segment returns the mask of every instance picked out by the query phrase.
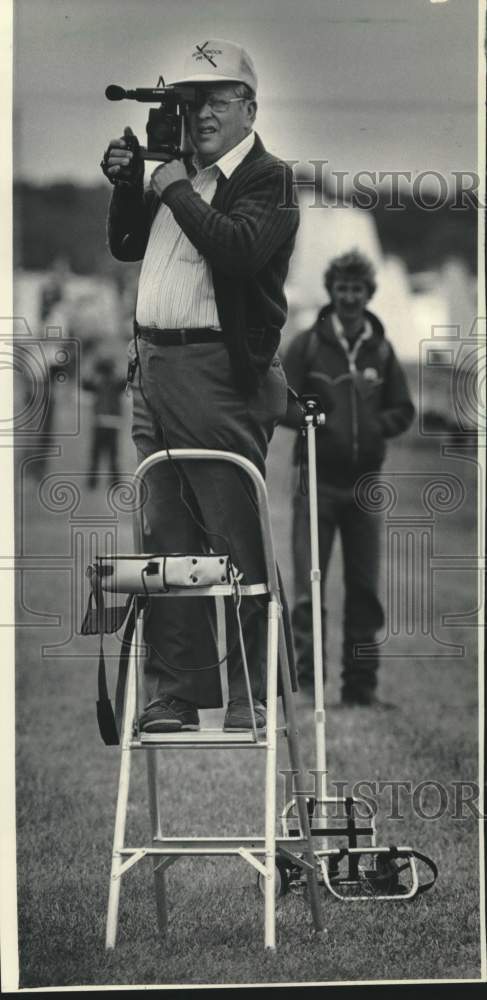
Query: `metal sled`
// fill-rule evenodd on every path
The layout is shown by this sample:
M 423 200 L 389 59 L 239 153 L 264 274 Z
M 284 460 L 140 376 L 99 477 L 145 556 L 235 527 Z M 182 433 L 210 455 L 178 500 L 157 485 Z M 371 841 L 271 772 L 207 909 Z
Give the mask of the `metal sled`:
M 187 856 L 234 856 L 242 858 L 259 872 L 264 884 L 265 906 L 265 948 L 274 949 L 276 942 L 275 920 L 277 865 L 286 862 L 299 869 L 307 883 L 314 930 L 322 929 L 318 883 L 318 865 L 304 793 L 297 796 L 297 810 L 301 831 L 297 838 L 293 835 L 276 836 L 277 734 L 287 736 L 290 760 L 300 791 L 303 778 L 294 705 L 265 483 L 255 466 L 241 455 L 213 450 L 184 449 L 158 452 L 145 460 L 137 469 L 134 511 L 134 538 L 136 555 L 100 558 L 91 569 L 92 583 L 101 602 L 105 593 L 122 593 L 133 597 L 135 623 L 123 685 L 123 713 L 121 727 L 121 760 L 114 835 L 106 933 L 106 948 L 113 948 L 116 942 L 121 878 L 142 859 L 151 857 L 153 865 L 158 925 L 163 934 L 167 925 L 165 869 L 179 858 Z M 241 596 L 268 594 L 267 671 L 267 732 L 263 739 L 255 727 L 245 732 L 223 732 L 217 729 L 164 734 L 140 732 L 138 722 L 140 705 L 139 690 L 142 686 L 143 605 L 148 595 L 163 600 L 175 597 L 233 597 L 236 584 L 225 557 L 143 554 L 143 478 L 155 464 L 166 461 L 170 456 L 172 461 L 215 460 L 234 463 L 252 482 L 257 500 L 266 571 L 266 581 L 250 586 L 237 582 Z M 261 751 L 266 757 L 265 788 L 265 834 L 248 837 L 166 837 L 163 831 L 163 817 L 157 780 L 157 761 L 161 752 L 196 747 L 202 749 L 220 748 Z M 144 751 L 147 762 L 151 836 L 145 844 L 129 846 L 124 842 L 129 791 L 131 755 L 135 751 Z M 277 731 L 278 657 L 285 723 L 284 730 Z M 108 616 L 102 608 L 104 624 Z

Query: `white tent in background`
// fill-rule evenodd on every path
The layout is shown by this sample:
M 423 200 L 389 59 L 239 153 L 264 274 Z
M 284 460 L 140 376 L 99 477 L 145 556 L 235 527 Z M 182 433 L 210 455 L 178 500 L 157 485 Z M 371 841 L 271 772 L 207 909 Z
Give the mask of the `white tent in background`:
M 440 272 L 439 291 L 446 301 L 448 309 L 449 323 L 459 327 L 462 340 L 469 337 L 477 315 L 476 290 L 476 280 L 468 271 L 463 262 L 457 258 L 450 258 L 445 264 Z
M 417 297 L 411 291 L 406 267 L 400 259 L 393 257 L 385 258 L 381 248 L 375 222 L 371 213 L 349 206 L 316 205 L 314 190 L 300 188 L 298 194 L 301 213 L 301 220 L 286 286 L 289 308 L 289 317 L 284 336 L 290 336 L 312 323 L 319 309 L 328 299 L 323 283 L 323 274 L 330 259 L 355 247 L 367 255 L 377 269 L 378 290 L 371 302 L 371 309 L 378 313 L 399 356 L 408 360 L 419 359 L 419 341 L 428 335 L 427 331 L 439 311 L 435 309 L 430 318 L 426 301 L 421 312 L 421 324 L 417 323 Z
M 451 340 L 451 349 L 455 350 L 460 342 L 479 335 L 475 325 L 476 317 L 476 281 L 460 260 L 452 258 L 445 263 L 439 271 L 422 272 L 412 276 L 412 285 L 415 291 L 413 298 L 413 306 L 415 321 L 421 340 L 429 343 L 430 339 L 442 343 Z
M 377 270 L 377 290 L 371 302 L 370 308 L 380 317 L 399 357 L 410 360 L 418 359 L 418 348 L 419 334 L 415 319 L 413 304 L 413 296 L 411 292 L 407 270 L 403 262 L 398 258 L 393 256 L 384 258 Z
M 310 189 L 299 189 L 298 194 L 301 218 L 294 252 L 291 261 L 286 290 L 289 308 L 289 320 L 285 331 L 292 334 L 312 323 L 318 310 L 328 298 L 323 282 L 324 271 L 331 258 L 355 247 L 365 253 L 377 267 L 382 263 L 382 253 L 374 221 L 371 215 L 356 208 L 344 206 L 338 207 L 327 204 L 315 204 L 315 192 Z
M 108 338 L 113 341 L 114 349 L 118 349 L 118 344 L 121 326 L 119 296 L 112 280 L 96 275 L 76 275 L 68 271 L 60 275 L 60 282 L 63 293 L 63 301 L 44 325 L 40 318 L 40 299 L 42 288 L 56 274 L 55 270 L 49 271 L 25 271 L 18 269 L 14 277 L 14 307 L 16 316 L 21 317 L 27 324 L 34 336 L 42 338 L 46 336 L 46 327 L 61 327 L 63 337 L 73 336 L 82 341 L 89 337 Z

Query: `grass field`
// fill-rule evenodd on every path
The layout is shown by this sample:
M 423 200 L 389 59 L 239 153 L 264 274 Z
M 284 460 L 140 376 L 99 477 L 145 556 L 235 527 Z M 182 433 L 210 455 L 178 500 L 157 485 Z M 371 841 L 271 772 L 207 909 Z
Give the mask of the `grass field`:
M 465 649 L 447 658 L 448 646 L 434 645 L 417 629 L 402 632 L 385 645 L 380 695 L 397 706 L 393 711 L 337 708 L 342 594 L 339 551 L 335 552 L 329 586 L 328 760 L 330 781 L 346 782 L 348 793 L 357 781 L 409 782 L 412 790 L 424 781 L 441 783 L 447 800 L 438 819 L 422 819 L 414 805 L 433 816 L 438 808 L 438 793 L 430 785 L 418 801 L 404 788 L 399 798 L 401 819 L 391 817 L 391 797 L 387 790 L 377 797 L 379 843 L 410 844 L 434 858 L 441 872 L 434 890 L 410 903 L 339 902 L 322 892 L 326 934 L 314 938 L 306 899 L 297 892 L 278 900 L 278 947 L 275 955 L 263 952 L 263 905 L 252 870 L 240 860 L 181 860 L 167 873 L 171 926 L 164 942 L 157 935 L 150 865 L 144 861 L 126 875 L 122 887 L 119 938 L 116 950 L 107 957 L 103 944 L 119 754 L 101 743 L 95 718 L 97 641 L 71 634 L 73 587 L 80 573 L 79 538 L 113 529 L 111 518 L 100 521 L 103 492 L 86 494 L 82 478 L 71 477 L 81 489 L 79 502 L 39 501 L 34 479 L 19 489 L 19 548 L 32 567 L 23 576 L 17 650 L 17 824 L 21 987 L 117 984 L 257 983 L 480 978 L 479 873 L 478 823 L 469 808 L 460 815 L 457 782 L 478 781 L 478 706 L 475 615 L 476 574 L 454 559 L 476 553 L 475 465 L 462 459 L 440 458 L 439 446 L 416 441 L 413 434 L 393 448 L 386 467 L 390 473 L 414 473 L 435 479 L 443 471 L 463 482 L 465 498 L 455 511 L 434 514 L 434 555 L 446 557 L 432 576 L 431 613 L 439 639 Z M 258 754 L 187 751 L 184 758 L 172 751 L 161 767 L 167 834 L 262 833 L 263 760 Z M 290 501 L 290 435 L 279 430 L 272 446 L 269 479 L 276 543 L 285 579 L 292 591 L 289 549 Z M 150 833 L 143 761 L 135 754 L 127 841 L 143 843 Z M 48 472 L 66 479 L 84 468 L 87 444 L 82 438 L 63 442 L 63 457 L 52 460 Z M 400 479 L 405 531 L 423 511 L 416 486 L 420 479 L 406 475 Z M 314 767 L 312 707 L 300 694 L 298 710 L 305 767 Z M 121 515 L 117 545 L 130 546 L 128 519 Z M 442 624 L 442 616 L 463 613 L 462 623 Z M 127 469 L 133 459 L 128 441 L 123 456 Z M 74 595 L 78 623 L 84 596 Z M 279 809 L 285 804 L 282 784 L 277 792 Z M 58 418 L 59 427 L 69 400 L 63 400 Z M 109 664 L 112 687 L 116 659 Z M 284 747 L 279 766 L 288 766 Z

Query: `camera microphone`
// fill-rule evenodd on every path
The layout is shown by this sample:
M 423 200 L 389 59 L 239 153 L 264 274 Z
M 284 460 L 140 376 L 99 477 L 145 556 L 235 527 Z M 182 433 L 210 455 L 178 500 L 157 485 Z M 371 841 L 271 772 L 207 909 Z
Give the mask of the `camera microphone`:
M 153 103 L 160 101 L 164 95 L 166 88 L 138 88 L 131 90 L 126 90 L 122 87 L 117 85 L 109 85 L 105 91 L 106 98 L 111 101 L 119 101 L 125 99 L 135 100 L 141 102 Z
M 181 158 L 183 156 L 185 123 L 184 116 L 196 103 L 196 88 L 189 85 L 164 85 L 164 79 L 160 77 L 158 86 L 154 88 L 139 88 L 128 90 L 121 86 L 112 84 L 105 88 L 105 97 L 111 101 L 121 101 L 126 99 L 161 105 L 158 109 L 150 108 L 146 128 L 148 139 L 147 148 L 137 145 L 137 158 L 165 162 L 169 159 Z M 102 170 L 112 183 L 114 179 L 104 170 L 105 158 L 102 162 Z M 128 183 L 125 175 L 116 178 Z

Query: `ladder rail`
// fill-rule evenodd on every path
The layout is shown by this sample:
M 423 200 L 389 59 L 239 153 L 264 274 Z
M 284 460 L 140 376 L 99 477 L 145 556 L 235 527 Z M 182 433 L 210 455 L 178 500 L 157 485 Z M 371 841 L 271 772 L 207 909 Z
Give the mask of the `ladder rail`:
M 190 734 L 188 741 L 168 740 L 167 745 L 191 746 L 200 745 L 254 748 L 261 747 L 266 750 L 264 863 L 265 875 L 265 948 L 273 951 L 276 946 L 276 854 L 278 839 L 276 834 L 277 792 L 277 709 L 279 662 L 285 717 L 291 723 L 286 728 L 291 763 L 299 772 L 297 791 L 304 778 L 299 755 L 297 729 L 282 613 L 279 582 L 275 557 L 266 486 L 260 471 L 245 457 L 232 452 L 202 449 L 171 449 L 170 456 L 166 450 L 153 453 L 141 463 L 135 472 L 135 501 L 133 515 L 133 532 L 136 551 L 144 552 L 143 524 L 144 478 L 153 466 L 170 458 L 174 461 L 206 460 L 229 462 L 243 470 L 251 479 L 255 489 L 266 572 L 265 591 L 269 594 L 267 645 L 267 736 L 265 740 L 256 740 L 255 724 L 253 739 L 214 740 L 206 735 L 199 745 L 196 734 Z M 156 741 L 157 747 L 144 739 L 141 733 L 136 741 L 133 736 L 133 724 L 136 720 L 138 680 L 143 638 L 143 621 L 141 613 L 137 618 L 130 654 L 124 707 L 121 763 L 115 827 L 107 924 L 106 948 L 113 948 L 116 940 L 121 877 L 141 856 L 152 855 L 153 861 L 158 925 L 162 934 L 167 928 L 167 914 L 164 873 L 168 857 L 156 845 L 165 843 L 161 828 L 161 815 L 157 774 L 157 750 L 163 747 L 165 740 Z M 147 749 L 147 772 L 153 849 L 135 849 L 124 846 L 124 840 L 130 776 L 130 754 L 133 749 Z M 317 868 L 305 798 L 298 794 L 298 807 L 303 834 L 311 909 L 315 930 L 323 928 L 318 895 Z M 255 866 L 256 859 L 248 857 L 247 837 L 237 838 L 239 846 L 235 852 Z M 193 846 L 194 854 L 206 853 Z M 186 596 L 198 596 L 192 589 Z
M 140 463 L 135 474 L 135 499 L 133 519 L 134 542 L 137 550 L 142 552 L 144 543 L 142 516 L 144 497 L 144 479 L 150 469 L 155 465 L 168 460 L 177 461 L 207 460 L 227 462 L 237 466 L 245 471 L 255 485 L 265 562 L 271 596 L 278 597 L 279 589 L 270 518 L 265 481 L 259 471 L 251 461 L 237 453 L 213 449 L 186 449 L 170 449 L 170 454 L 165 450 L 158 451 L 149 456 Z
M 113 841 L 111 872 L 108 903 L 106 931 L 106 950 L 113 949 L 116 943 L 118 924 L 118 915 L 121 878 L 120 871 L 123 861 L 122 851 L 124 846 L 130 779 L 131 759 L 130 741 L 133 717 L 136 709 L 136 689 L 137 677 L 136 670 L 139 645 L 138 641 L 142 628 L 142 614 L 137 617 L 136 626 L 130 652 L 124 701 L 123 723 L 122 724 L 119 781 Z

